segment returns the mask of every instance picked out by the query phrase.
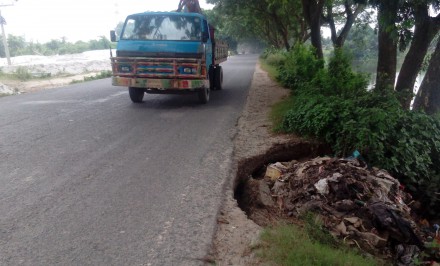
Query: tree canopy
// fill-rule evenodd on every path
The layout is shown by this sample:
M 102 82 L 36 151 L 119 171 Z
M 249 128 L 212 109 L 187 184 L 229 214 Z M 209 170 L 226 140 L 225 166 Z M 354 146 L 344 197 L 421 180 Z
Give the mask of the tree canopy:
M 381 0 L 239 0 L 208 0 L 209 3 L 216 4 L 212 12 L 217 18 L 215 19 L 223 33 L 240 41 L 253 38 L 257 38 L 263 41 L 267 46 L 289 50 L 297 43 L 310 42 L 318 58 L 323 58 L 323 30 L 329 33 L 334 49 L 344 48 L 348 39 L 357 39 L 359 44 L 362 38 L 359 34 L 356 36 L 352 29 L 355 28 L 357 32 L 361 29 L 373 29 L 374 35 L 369 36 L 370 40 L 363 40 L 364 44 L 372 39 L 377 40 L 377 46 L 367 51 L 372 55 L 377 56 L 376 79 L 375 89 L 381 91 L 390 90 L 397 94 L 403 109 L 409 109 L 414 98 L 414 90 L 416 79 L 422 69 L 423 64 L 433 60 L 426 60 L 433 51 L 430 47 L 435 47 L 434 40 L 440 29 L 440 0 L 401 0 L 397 1 Z M 353 47 L 354 43 L 350 40 L 349 47 L 357 57 L 360 52 Z M 398 55 L 405 56 L 399 72 Z M 421 86 L 420 91 L 428 87 Z

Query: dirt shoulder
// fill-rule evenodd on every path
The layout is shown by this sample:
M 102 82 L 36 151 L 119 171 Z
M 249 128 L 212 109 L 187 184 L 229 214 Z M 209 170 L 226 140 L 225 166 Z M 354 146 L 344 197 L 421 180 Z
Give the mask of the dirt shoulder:
M 225 189 L 225 197 L 223 205 L 218 218 L 218 227 L 213 244 L 213 258 L 217 265 L 257 265 L 260 263 L 252 249 L 258 244 L 259 235 L 262 228 L 249 219 L 246 215 L 238 206 L 237 202 L 234 198 L 234 191 L 238 183 L 236 176 L 240 165 L 249 158 L 262 156 L 274 146 L 299 141 L 295 136 L 279 135 L 271 133 L 271 123 L 269 119 L 269 115 L 272 105 L 289 95 L 289 91 L 281 87 L 270 79 L 265 71 L 257 64 L 247 101 L 242 114 L 238 122 L 238 131 L 234 141 L 234 152 L 232 176 Z

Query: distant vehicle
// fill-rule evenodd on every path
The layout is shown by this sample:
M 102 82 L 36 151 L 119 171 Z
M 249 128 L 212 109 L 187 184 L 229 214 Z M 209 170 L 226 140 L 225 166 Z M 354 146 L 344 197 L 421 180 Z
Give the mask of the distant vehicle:
M 111 31 L 111 38 L 113 42 L 118 41 L 116 53 L 116 57 L 111 57 L 113 75 L 112 84 L 116 86 L 124 86 L 128 87 L 131 100 L 135 103 L 143 102 L 144 93 L 169 94 L 197 93 L 200 103 L 208 103 L 211 89 L 222 90 L 223 70 L 219 64 L 227 60 L 228 54 L 228 44 L 214 38 L 214 28 L 210 26 L 205 17 L 198 13 L 170 12 L 145 12 L 127 16 L 119 41 L 117 39 L 115 31 Z

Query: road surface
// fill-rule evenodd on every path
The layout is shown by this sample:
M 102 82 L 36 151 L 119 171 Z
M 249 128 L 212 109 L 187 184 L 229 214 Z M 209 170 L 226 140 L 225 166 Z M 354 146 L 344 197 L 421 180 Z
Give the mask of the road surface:
M 224 65 L 224 91 L 212 91 L 210 103 L 200 106 L 196 95 L 145 95 L 143 104 L 132 104 L 125 88 L 111 86 L 109 78 L 41 92 L 0 98 L 0 265 L 200 265 L 210 246 L 216 223 L 216 216 L 222 199 L 222 186 L 231 175 L 230 166 L 236 122 L 244 105 L 258 56 L 233 56 Z

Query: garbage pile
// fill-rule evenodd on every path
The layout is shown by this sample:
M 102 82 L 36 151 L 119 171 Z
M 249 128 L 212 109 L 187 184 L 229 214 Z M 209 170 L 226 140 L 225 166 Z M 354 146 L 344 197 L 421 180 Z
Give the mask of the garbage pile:
M 258 181 L 259 185 L 260 195 L 257 200 L 260 206 L 276 209 L 285 216 L 292 217 L 298 217 L 309 212 L 313 212 L 318 215 L 324 227 L 336 238 L 351 246 L 356 246 L 362 250 L 377 257 L 393 260 L 396 265 L 413 265 L 414 261 L 435 260 L 439 258 L 439 246 L 438 225 L 432 226 L 424 220 L 423 222 L 417 221 L 411 216 L 411 205 L 415 203 L 410 194 L 405 192 L 402 185 L 386 171 L 375 168 L 370 169 L 360 161 L 356 159 L 342 159 L 326 157 L 322 157 L 304 162 L 275 163 L 267 167 L 264 179 Z M 266 195 L 270 193 L 269 199 L 261 195 Z

